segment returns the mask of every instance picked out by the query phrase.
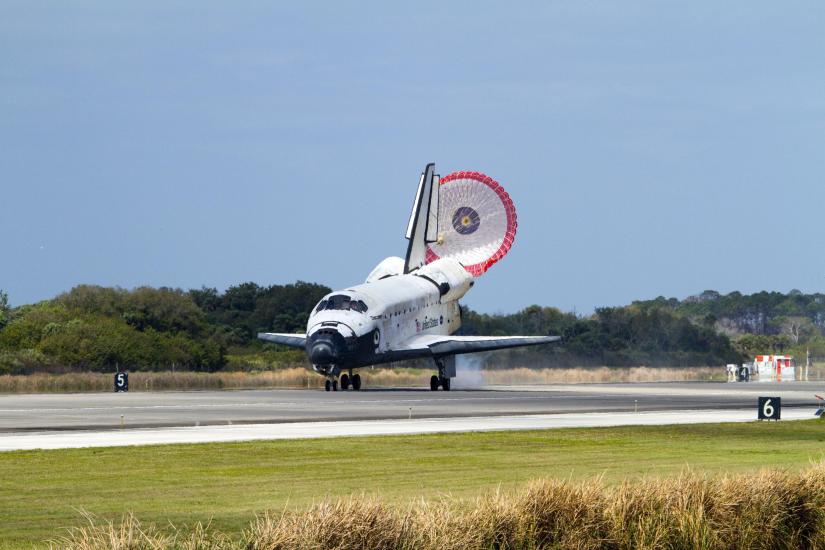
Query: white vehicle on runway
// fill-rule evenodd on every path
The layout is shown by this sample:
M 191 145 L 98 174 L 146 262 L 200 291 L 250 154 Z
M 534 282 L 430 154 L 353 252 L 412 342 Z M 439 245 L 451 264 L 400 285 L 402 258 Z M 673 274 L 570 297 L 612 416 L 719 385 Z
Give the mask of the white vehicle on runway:
M 352 371 L 357 368 L 415 358 L 432 358 L 438 371 L 431 379 L 430 390 L 450 390 L 450 379 L 456 376 L 455 355 L 550 343 L 559 340 L 559 336 L 522 336 L 490 337 L 454 335 L 461 326 L 461 310 L 458 302 L 474 284 L 475 280 L 509 251 L 514 239 L 517 225 L 515 208 L 508 194 L 496 181 L 478 172 L 457 172 L 441 178 L 434 171 L 434 164 L 429 164 L 422 173 L 406 234 L 409 243 L 406 258 L 390 257 L 382 261 L 368 276 L 365 283 L 329 294 L 315 307 L 308 320 L 306 334 L 258 333 L 259 339 L 305 350 L 316 372 L 326 377 L 326 391 L 337 391 L 339 375 L 341 389 L 361 389 L 360 375 Z

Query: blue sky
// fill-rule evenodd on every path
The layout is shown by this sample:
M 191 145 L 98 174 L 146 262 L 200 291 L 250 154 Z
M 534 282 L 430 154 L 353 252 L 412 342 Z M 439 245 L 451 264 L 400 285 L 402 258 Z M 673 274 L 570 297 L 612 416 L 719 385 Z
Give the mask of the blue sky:
M 500 2 L 436 3 L 326 3 L 162 2 L 3 2 L 0 8 L 0 284 L 15 305 L 48 298 L 79 283 L 219 288 L 249 280 L 266 285 L 307 279 L 340 288 L 361 281 L 384 256 L 404 254 L 403 230 L 423 164 L 433 160 L 442 174 L 465 169 L 483 171 L 500 181 L 511 194 L 519 214 L 519 232 L 512 252 L 481 279 L 465 302 L 483 312 L 512 312 L 535 302 L 580 312 L 660 295 L 682 297 L 702 291 L 824 290 L 825 260 L 821 255 L 825 193 L 825 4 L 814 2 L 541 2 L 508 6 Z

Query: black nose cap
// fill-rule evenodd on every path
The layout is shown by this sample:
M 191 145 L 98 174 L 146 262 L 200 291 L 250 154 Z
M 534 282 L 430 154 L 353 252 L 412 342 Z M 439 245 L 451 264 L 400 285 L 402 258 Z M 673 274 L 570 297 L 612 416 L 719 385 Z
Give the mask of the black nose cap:
M 335 355 L 332 344 L 326 341 L 320 341 L 312 345 L 310 352 L 310 359 L 313 364 L 320 365 L 326 365 L 331 363 L 335 360 Z

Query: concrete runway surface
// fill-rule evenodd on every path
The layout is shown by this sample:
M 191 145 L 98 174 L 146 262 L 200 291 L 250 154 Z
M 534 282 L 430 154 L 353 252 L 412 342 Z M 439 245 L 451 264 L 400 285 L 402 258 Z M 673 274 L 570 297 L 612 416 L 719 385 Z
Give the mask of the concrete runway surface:
M 313 390 L 268 390 L 5 395 L 0 397 L 0 450 L 14 449 L 211 441 L 399 433 L 608 425 L 619 423 L 673 423 L 697 419 L 702 422 L 755 420 L 757 396 L 782 396 L 783 418 L 812 418 L 817 405 L 814 393 L 825 394 L 825 383 L 682 383 L 593 384 L 493 387 L 477 390 L 432 391 L 421 389 L 369 389 L 358 392 L 328 392 Z
M 192 427 L 147 428 L 116 430 L 75 430 L 56 432 L 19 432 L 0 435 L 0 451 L 122 446 L 182 443 L 205 443 L 262 440 L 324 438 L 331 437 L 418 434 L 545 429 L 583 427 L 601 427 L 641 425 L 688 424 L 719 422 L 747 422 L 756 420 L 756 410 L 737 410 L 700 410 L 604 413 L 569 413 L 546 415 L 377 420 L 322 422 L 302 422 L 271 424 L 219 425 Z M 811 411 L 799 408 L 782 411 L 784 421 L 814 418 Z

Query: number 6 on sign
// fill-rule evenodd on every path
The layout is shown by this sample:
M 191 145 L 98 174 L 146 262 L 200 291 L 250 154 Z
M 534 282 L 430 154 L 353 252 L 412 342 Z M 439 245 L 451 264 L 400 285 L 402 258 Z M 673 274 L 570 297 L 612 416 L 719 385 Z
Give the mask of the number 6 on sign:
M 781 397 L 758 397 L 758 420 L 780 420 L 781 414 Z

